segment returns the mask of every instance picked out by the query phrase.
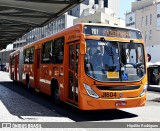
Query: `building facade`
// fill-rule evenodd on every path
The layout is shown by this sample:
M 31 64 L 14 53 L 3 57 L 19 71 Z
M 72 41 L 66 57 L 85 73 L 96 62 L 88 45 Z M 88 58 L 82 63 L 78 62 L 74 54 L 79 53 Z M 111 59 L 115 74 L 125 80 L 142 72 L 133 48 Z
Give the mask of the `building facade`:
M 79 23 L 100 23 L 107 24 L 113 26 L 118 26 L 125 27 L 125 21 L 122 19 L 114 17 L 110 15 L 106 14 L 102 12 L 95 12 L 94 14 L 90 14 L 85 16 L 81 18 L 78 18 L 74 20 L 74 24 Z
M 54 34 L 67 28 L 74 25 L 75 24 L 80 22 L 84 22 L 101 23 L 105 23 L 111 25 L 125 26 L 124 20 L 117 18 L 117 17 L 119 14 L 119 0 L 85 0 L 85 1 L 73 8 L 47 25 L 43 27 L 33 29 L 33 30 L 24 35 L 24 36 L 13 43 L 13 49 L 16 49 L 25 45 L 31 43 L 49 35 Z
M 84 12 L 81 13 L 81 17 L 80 17 L 76 19 L 74 19 L 74 24 L 85 22 L 83 23 L 104 23 L 110 25 L 122 26 L 123 28 L 125 25 L 125 21 L 123 19 L 117 18 L 117 14 L 119 13 L 119 3 L 118 5 L 119 1 L 115 0 L 110 1 L 102 0 L 98 0 L 100 1 L 91 2 L 92 4 L 82 11 Z M 112 8 L 109 8 L 110 7 Z
M 88 9 L 92 10 L 90 9 L 96 9 L 100 7 L 101 8 L 107 8 L 113 11 L 115 16 L 117 17 L 119 16 L 120 6 L 120 0 L 85 0 L 83 3 L 75 7 L 69 11 L 69 14 L 77 17 L 80 18 L 84 16 L 83 14 L 84 10 Z
M 131 11 L 126 13 L 126 26 L 128 27 L 137 28 L 142 31 L 143 37 L 145 41 L 145 45 L 148 58 L 148 61 L 151 62 L 160 62 L 160 54 L 157 53 L 160 51 L 160 13 L 160 0 L 139 0 L 134 2 L 133 1 Z
M 26 34 L 21 38 L 20 38 L 16 41 L 13 43 L 13 49 L 15 50 L 20 47 L 22 47 L 28 44 L 43 38 L 45 37 L 56 33 L 67 28 L 68 28 L 73 25 L 73 20 L 77 18 L 77 17 L 69 15 L 67 13 L 59 17 L 47 25 L 43 27 L 36 28 Z

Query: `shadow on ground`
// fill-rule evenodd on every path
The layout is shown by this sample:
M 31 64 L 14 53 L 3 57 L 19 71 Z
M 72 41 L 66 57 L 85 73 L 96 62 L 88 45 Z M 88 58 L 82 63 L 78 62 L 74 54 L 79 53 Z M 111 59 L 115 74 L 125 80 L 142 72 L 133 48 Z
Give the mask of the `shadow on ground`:
M 19 83 L 7 82 L 0 82 L 0 99 L 12 115 L 15 115 L 21 118 L 21 116 L 34 116 L 61 117 L 65 117 L 69 118 L 74 121 L 78 122 L 89 121 L 111 120 L 121 119 L 137 117 L 137 115 L 131 113 L 116 109 L 114 110 L 109 110 L 89 111 L 82 111 L 78 109 L 64 103 L 60 106 L 57 106 L 53 104 L 49 96 L 46 95 L 41 93 L 37 93 L 34 91 L 27 91 L 23 86 L 18 84 Z

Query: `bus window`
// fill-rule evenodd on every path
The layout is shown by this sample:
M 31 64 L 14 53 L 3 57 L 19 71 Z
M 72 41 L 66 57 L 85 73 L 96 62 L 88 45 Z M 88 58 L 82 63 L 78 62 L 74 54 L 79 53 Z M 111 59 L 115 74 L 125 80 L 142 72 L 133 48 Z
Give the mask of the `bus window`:
M 31 48 L 30 48 L 29 61 L 29 63 L 33 63 L 34 61 L 34 47 L 33 47 Z
M 85 70 L 87 74 L 87 75 L 95 79 L 95 80 L 102 81 L 119 81 L 120 79 L 119 75 L 118 77 L 120 70 L 119 58 L 118 51 L 118 43 L 116 42 L 112 42 L 110 41 L 106 42 L 95 40 L 86 40 L 87 46 L 87 52 L 85 56 Z M 108 74 L 107 76 L 108 72 L 114 72 L 116 75 L 117 76 L 111 79 L 110 79 L 109 75 Z
M 29 48 L 25 50 L 24 51 L 24 62 L 25 64 L 29 64 L 33 63 L 34 59 L 34 47 L 30 47 L 32 48 Z
M 56 39 L 54 42 L 53 51 L 53 63 L 58 64 L 64 63 L 63 62 L 64 48 L 64 38 L 58 38 L 60 39 Z
M 68 48 L 70 48 L 69 57 L 69 66 L 71 70 L 74 70 L 74 45 L 72 45 Z
M 119 45 L 121 54 L 120 58 L 121 56 L 121 68 L 122 74 L 127 74 L 128 78 L 127 79 L 123 79 L 122 77 L 122 81 L 126 81 L 126 80 L 130 81 L 134 81 L 139 80 L 144 76 L 146 72 L 145 73 L 145 69 L 144 54 L 143 45 L 139 43 L 119 43 Z
M 52 49 L 53 41 L 49 41 L 49 42 L 44 43 L 42 51 L 42 63 L 52 63 Z
M 119 42 L 107 41 L 87 40 L 86 39 L 87 45 L 87 52 L 85 56 L 85 71 L 87 75 L 99 81 L 134 81 L 139 80 L 145 75 L 145 71 L 144 56 L 143 45 L 139 43 L 132 43 L 134 44 L 129 43 Z M 128 75 L 126 79 L 123 78 L 124 75 Z
M 26 49 L 24 52 L 24 62 L 25 64 L 29 63 L 29 57 L 30 49 Z
M 76 73 L 78 73 L 78 63 L 79 51 L 79 44 L 76 44 Z

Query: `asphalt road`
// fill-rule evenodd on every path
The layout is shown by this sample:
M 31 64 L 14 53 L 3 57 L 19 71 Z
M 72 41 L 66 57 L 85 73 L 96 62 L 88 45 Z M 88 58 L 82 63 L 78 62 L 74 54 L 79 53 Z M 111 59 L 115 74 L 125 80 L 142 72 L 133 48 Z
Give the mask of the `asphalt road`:
M 71 106 L 66 104 L 62 104 L 61 106 L 57 106 L 53 104 L 49 96 L 33 91 L 27 91 L 25 87 L 18 83 L 13 83 L 9 78 L 9 77 L 8 73 L 2 72 L 0 72 L 0 122 L 83 122 L 137 122 L 160 122 L 160 92 L 147 92 L 147 102 L 146 106 L 142 107 L 135 108 L 119 109 L 112 110 L 90 111 L 81 111 Z

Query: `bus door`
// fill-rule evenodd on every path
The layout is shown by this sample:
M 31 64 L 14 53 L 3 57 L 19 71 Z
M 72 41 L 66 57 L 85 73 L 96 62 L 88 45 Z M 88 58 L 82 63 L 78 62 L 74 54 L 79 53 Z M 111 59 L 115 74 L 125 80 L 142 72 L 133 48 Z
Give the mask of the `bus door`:
M 75 43 L 70 43 L 69 46 L 69 54 L 68 59 L 69 57 L 68 61 L 69 59 L 68 64 L 69 62 L 68 75 L 68 96 L 69 102 L 73 103 L 74 104 L 78 105 L 78 64 L 79 48 L 79 43 L 77 42 L 73 42 Z
M 35 62 L 34 67 L 34 71 L 35 69 L 34 74 L 34 78 L 35 88 L 39 90 L 40 86 L 39 87 L 40 73 L 40 49 L 36 50 L 35 51 L 35 60 L 34 64 Z

